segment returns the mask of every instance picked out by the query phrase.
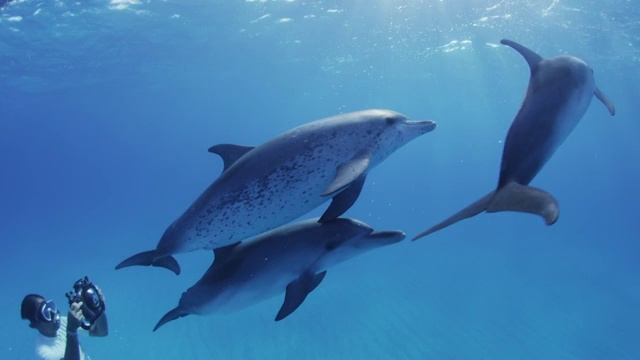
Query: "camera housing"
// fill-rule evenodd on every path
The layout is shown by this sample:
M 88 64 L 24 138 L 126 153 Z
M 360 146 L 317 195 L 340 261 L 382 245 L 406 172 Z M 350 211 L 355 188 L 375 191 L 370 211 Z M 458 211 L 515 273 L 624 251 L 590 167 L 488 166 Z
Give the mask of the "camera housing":
M 95 321 L 101 316 L 105 309 L 105 305 L 100 296 L 94 284 L 86 276 L 74 282 L 73 290 L 65 294 L 68 299 L 69 305 L 82 302 L 81 310 L 84 317 L 81 326 L 84 330 L 89 330 Z

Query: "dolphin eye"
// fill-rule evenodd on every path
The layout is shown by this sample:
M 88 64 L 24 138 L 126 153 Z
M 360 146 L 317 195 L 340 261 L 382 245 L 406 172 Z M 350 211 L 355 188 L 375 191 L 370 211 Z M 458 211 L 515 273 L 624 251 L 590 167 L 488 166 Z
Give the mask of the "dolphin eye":
M 388 125 L 392 125 L 397 122 L 398 119 L 395 117 L 388 116 L 390 117 L 386 117 L 385 120 Z

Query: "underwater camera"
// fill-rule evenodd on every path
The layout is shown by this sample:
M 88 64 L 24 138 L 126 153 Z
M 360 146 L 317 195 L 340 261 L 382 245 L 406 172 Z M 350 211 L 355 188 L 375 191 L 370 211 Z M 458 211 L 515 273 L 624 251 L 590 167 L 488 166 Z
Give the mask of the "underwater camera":
M 76 302 L 82 302 L 82 308 L 81 308 L 84 318 L 80 327 L 88 331 L 98 317 L 99 318 L 105 310 L 105 304 L 101 299 L 94 284 L 85 276 L 74 283 L 73 287 L 73 291 L 66 293 L 66 298 L 67 296 L 70 305 Z

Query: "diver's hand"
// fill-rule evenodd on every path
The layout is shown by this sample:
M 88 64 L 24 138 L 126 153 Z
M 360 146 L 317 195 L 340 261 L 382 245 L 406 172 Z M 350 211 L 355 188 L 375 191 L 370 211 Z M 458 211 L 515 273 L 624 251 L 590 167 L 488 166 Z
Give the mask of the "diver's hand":
M 67 332 L 77 332 L 77 330 L 80 326 L 84 317 L 82 312 L 82 308 L 83 302 L 75 302 L 70 305 L 67 320 Z

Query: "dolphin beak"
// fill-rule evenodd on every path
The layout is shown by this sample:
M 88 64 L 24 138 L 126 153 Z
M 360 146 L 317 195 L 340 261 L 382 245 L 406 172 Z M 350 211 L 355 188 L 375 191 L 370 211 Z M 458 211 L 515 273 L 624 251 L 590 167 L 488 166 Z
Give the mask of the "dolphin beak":
M 430 120 L 410 121 L 409 120 L 405 122 L 405 125 L 418 129 L 423 134 L 427 133 L 434 130 L 436 127 L 436 122 Z
M 391 231 L 372 231 L 368 236 L 369 239 L 377 241 L 382 242 L 386 245 L 387 244 L 391 244 L 399 242 L 405 239 L 406 235 L 403 231 L 397 230 Z

